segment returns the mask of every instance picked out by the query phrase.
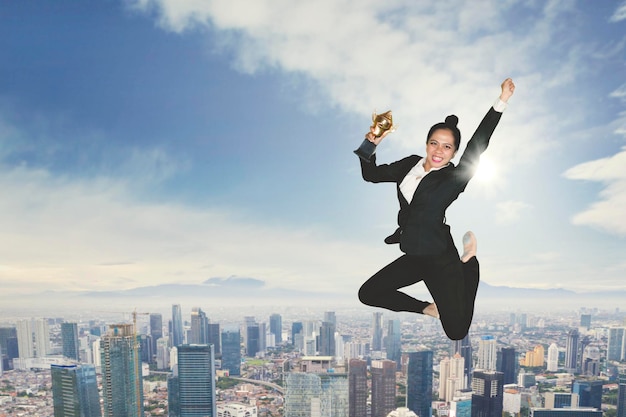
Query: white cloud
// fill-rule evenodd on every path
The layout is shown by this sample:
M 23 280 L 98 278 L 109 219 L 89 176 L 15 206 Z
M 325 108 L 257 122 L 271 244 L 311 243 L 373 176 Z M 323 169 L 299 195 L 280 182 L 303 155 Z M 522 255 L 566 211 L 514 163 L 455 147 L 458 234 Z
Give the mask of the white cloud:
M 496 223 L 501 225 L 514 223 L 518 221 L 522 218 L 524 212 L 532 208 L 532 206 L 526 203 L 518 201 L 507 201 L 496 204 L 496 217 L 495 219 Z
M 626 102 L 626 84 L 623 84 L 618 88 L 612 92 L 611 92 L 609 96 L 611 97 L 620 99 L 622 101 Z
M 626 2 L 622 2 L 616 9 L 612 16 L 610 17 L 609 21 L 612 22 L 618 22 L 623 20 L 626 19 Z

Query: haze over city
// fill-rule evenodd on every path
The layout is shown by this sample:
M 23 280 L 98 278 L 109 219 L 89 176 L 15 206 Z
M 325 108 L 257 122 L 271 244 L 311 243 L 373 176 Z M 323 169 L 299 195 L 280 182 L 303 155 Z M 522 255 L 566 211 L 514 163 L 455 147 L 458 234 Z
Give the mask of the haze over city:
M 397 205 L 394 185 L 364 183 L 354 151 L 371 125 L 371 112 L 392 109 L 398 128 L 377 149 L 379 162 L 391 162 L 412 153 L 423 154 L 427 129 L 450 113 L 458 115 L 463 136 L 461 151 L 479 121 L 498 95 L 501 81 L 510 76 L 518 86 L 483 158 L 479 173 L 445 216 L 458 245 L 465 230 L 476 232 L 483 285 L 477 299 L 477 311 L 499 300 L 513 309 L 546 299 L 563 306 L 616 307 L 624 300 L 626 208 L 626 95 L 625 64 L 626 2 L 524 1 L 441 2 L 328 0 L 313 2 L 221 0 L 202 2 L 175 0 L 5 2 L 0 10 L 0 149 L 0 313 L 51 307 L 167 305 L 177 301 L 187 305 L 231 305 L 234 299 L 254 300 L 251 305 L 360 305 L 355 294 L 363 281 L 400 254 L 397 246 L 386 246 L 382 240 L 396 228 Z M 562 292 L 528 292 L 522 288 Z M 418 285 L 408 291 L 426 291 Z

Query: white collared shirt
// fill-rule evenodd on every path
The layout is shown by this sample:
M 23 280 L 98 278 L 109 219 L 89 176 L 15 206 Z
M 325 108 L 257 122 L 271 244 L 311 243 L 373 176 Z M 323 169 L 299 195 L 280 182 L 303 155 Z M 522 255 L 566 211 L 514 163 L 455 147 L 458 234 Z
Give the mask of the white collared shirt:
M 449 165 L 449 163 L 444 166 L 437 168 L 433 168 L 429 171 L 424 170 L 424 163 L 426 162 L 426 158 L 422 158 L 407 174 L 400 184 L 399 186 L 400 190 L 407 201 L 410 204 L 417 188 L 422 179 L 430 172 L 439 170 Z M 507 104 L 498 98 L 493 106 L 494 110 L 501 113 L 507 108 Z

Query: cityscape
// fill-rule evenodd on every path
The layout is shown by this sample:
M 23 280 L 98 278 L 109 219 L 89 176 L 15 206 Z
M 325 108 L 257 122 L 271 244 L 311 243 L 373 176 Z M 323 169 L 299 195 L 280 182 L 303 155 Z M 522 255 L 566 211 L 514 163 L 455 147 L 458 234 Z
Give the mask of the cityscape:
M 468 335 L 462 341 L 447 340 L 438 321 L 427 316 L 361 308 L 339 308 L 333 311 L 313 308 L 251 308 L 252 315 L 243 307 L 214 314 L 210 308 L 173 304 L 161 312 L 100 310 L 70 314 L 65 317 L 4 317 L 0 323 L 0 416 L 155 416 L 342 417 L 433 416 L 466 417 L 626 416 L 626 313 L 617 308 L 580 308 L 557 312 L 513 311 L 478 311 Z

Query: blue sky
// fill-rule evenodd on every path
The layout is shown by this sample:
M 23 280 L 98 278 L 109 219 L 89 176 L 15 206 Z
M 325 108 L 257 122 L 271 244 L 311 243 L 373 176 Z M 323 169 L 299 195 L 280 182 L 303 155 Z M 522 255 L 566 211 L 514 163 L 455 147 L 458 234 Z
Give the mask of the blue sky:
M 498 95 L 501 81 L 511 76 L 518 87 L 483 159 L 484 174 L 476 177 L 446 215 L 457 243 L 470 228 L 478 235 L 482 280 L 490 285 L 594 291 L 624 289 L 626 218 L 626 1 L 447 1 L 443 2 L 326 0 L 307 2 L 272 0 L 150 0 L 89 2 L 85 1 L 5 1 L 0 9 L 0 227 L 0 302 L 9 307 L 48 290 L 62 293 L 112 291 L 171 284 L 202 285 L 204 281 L 259 286 L 270 294 L 308 291 L 354 298 L 360 283 L 400 254 L 398 248 L 384 245 L 382 239 L 394 230 L 397 206 L 394 185 L 363 182 L 354 150 L 371 124 L 371 111 L 392 109 L 399 128 L 378 147 L 378 160 L 387 163 L 413 153 L 422 154 L 428 127 L 455 113 L 465 141 Z

